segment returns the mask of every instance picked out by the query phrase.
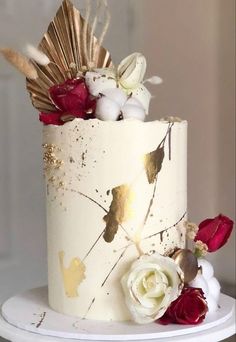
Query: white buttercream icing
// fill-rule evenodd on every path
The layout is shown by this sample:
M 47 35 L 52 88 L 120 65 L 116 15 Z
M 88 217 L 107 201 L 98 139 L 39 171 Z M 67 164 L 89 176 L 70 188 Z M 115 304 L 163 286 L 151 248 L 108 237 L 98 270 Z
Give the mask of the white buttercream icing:
M 130 316 L 121 287 L 120 280 L 135 259 L 142 253 L 151 253 L 155 251 L 162 254 L 175 247 L 185 247 L 184 223 L 187 207 L 186 169 L 187 149 L 187 121 L 172 123 L 156 121 L 143 123 L 135 120 L 125 120 L 117 122 L 104 122 L 96 119 L 87 121 L 76 119 L 61 126 L 45 126 L 43 139 L 47 196 L 48 255 L 49 277 L 49 302 L 52 308 L 63 313 L 91 319 L 106 320 L 129 320 Z M 145 155 L 157 150 L 158 146 L 163 147 L 165 154 L 156 182 L 149 183 L 145 166 Z M 120 210 L 115 219 L 121 222 L 114 225 L 118 228 L 111 242 L 106 242 L 102 236 L 107 224 L 111 230 L 111 221 L 114 224 L 114 210 Z M 111 207 L 110 217 L 105 218 Z

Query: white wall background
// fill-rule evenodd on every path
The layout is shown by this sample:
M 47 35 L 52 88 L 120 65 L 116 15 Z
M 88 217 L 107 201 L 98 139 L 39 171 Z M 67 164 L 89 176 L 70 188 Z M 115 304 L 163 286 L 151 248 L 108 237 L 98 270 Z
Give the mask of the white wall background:
M 159 118 L 166 115 L 178 115 L 189 120 L 189 208 L 190 218 L 198 222 L 207 217 L 212 217 L 222 212 L 235 219 L 235 199 L 234 195 L 235 181 L 235 124 L 234 40 L 235 34 L 234 0 L 118 0 L 109 0 L 112 14 L 112 26 L 105 42 L 117 62 L 132 51 L 141 51 L 146 55 L 148 62 L 148 75 L 159 74 L 164 80 L 164 84 L 151 90 L 156 96 L 152 103 L 151 112 L 151 119 Z M 26 93 L 24 80 L 1 59 L 0 64 L 0 298 L 4 298 L 18 291 L 46 283 L 46 234 L 41 152 L 41 125 Z M 59 5 L 60 0 L 0 0 L 0 46 L 22 47 L 26 41 L 36 44 L 41 38 L 50 19 Z M 232 238 L 229 244 L 211 258 L 214 263 L 217 275 L 220 280 L 230 284 L 235 284 L 235 242 Z

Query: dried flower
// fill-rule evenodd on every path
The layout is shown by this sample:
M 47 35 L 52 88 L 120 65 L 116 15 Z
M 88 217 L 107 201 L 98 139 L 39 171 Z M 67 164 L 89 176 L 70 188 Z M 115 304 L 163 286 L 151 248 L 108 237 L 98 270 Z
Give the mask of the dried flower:
M 196 224 L 192 222 L 186 221 L 184 225 L 185 225 L 187 237 L 191 240 L 194 240 L 199 229 L 199 228 Z
M 34 80 L 38 78 L 37 70 L 27 57 L 10 48 L 2 48 L 1 47 L 0 52 L 9 63 L 11 64 L 28 78 Z
M 206 255 L 208 251 L 208 247 L 207 244 L 203 243 L 202 241 L 198 240 L 197 242 L 196 240 L 195 246 L 194 253 L 198 258 L 201 257 L 205 256 Z

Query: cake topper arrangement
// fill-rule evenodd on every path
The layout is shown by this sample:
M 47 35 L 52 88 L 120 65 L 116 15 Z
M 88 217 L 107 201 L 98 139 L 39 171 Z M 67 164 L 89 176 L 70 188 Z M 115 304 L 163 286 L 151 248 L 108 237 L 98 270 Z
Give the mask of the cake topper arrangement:
M 110 54 L 102 45 L 106 33 L 110 22 L 110 16 L 106 0 L 98 0 L 96 15 L 92 19 L 91 2 L 88 0 L 85 19 L 69 0 L 64 0 L 54 19 L 50 24 L 45 35 L 37 48 L 31 45 L 26 45 L 26 55 L 21 54 L 12 49 L 2 47 L 0 51 L 5 58 L 27 77 L 27 88 L 31 96 L 32 102 L 35 108 L 40 111 L 40 120 L 45 124 L 61 125 L 76 118 L 87 119 L 97 118 L 101 120 L 109 120 L 113 121 L 132 118 L 144 121 L 149 109 L 151 94 L 143 83 L 147 82 L 158 84 L 162 82 L 160 78 L 155 76 L 144 81 L 144 77 L 146 70 L 146 58 L 140 53 L 134 53 L 127 57 L 117 66 L 113 65 Z M 104 22 L 103 29 L 99 38 L 94 37 L 100 13 L 104 15 Z
M 130 119 L 144 121 L 149 111 L 149 104 L 152 96 L 144 84 L 149 83 L 157 85 L 163 82 L 160 77 L 154 76 L 145 80 L 146 66 L 146 58 L 140 53 L 133 53 L 122 60 L 118 66 L 114 66 L 109 52 L 102 46 L 110 21 L 110 14 L 105 0 L 97 0 L 96 14 L 92 17 L 91 4 L 88 0 L 85 19 L 69 0 L 64 0 L 38 47 L 30 45 L 26 46 L 26 54 L 21 54 L 10 48 L 1 48 L 0 52 L 5 58 L 27 77 L 27 87 L 34 106 L 40 113 L 40 120 L 45 125 L 64 125 L 77 118 L 84 120 L 98 119 L 104 121 L 117 121 Z M 220 292 L 220 285 L 215 277 L 212 265 L 204 258 L 207 252 L 214 252 L 226 244 L 233 229 L 233 221 L 221 214 L 215 218 L 203 221 L 199 226 L 189 222 L 185 222 L 186 235 L 192 243 L 192 248 L 177 248 L 162 255 L 155 252 L 148 254 L 140 254 L 129 266 L 120 281 L 120 285 L 123 291 L 123 299 L 126 304 L 132 318 L 136 323 L 144 324 L 156 321 L 162 324 L 200 324 L 209 312 L 217 311 Z M 112 189 L 113 200 L 104 218 L 106 225 L 103 237 L 106 243 L 111 243 L 115 237 L 119 226 L 125 221 L 129 199 L 133 195 L 126 184 Z M 164 156 L 164 141 L 171 138 L 171 129 L 174 123 L 182 120 L 172 117 L 165 138 L 156 149 L 145 155 L 144 162 L 145 173 L 149 186 L 153 185 L 156 192 L 156 181 L 161 169 Z M 79 293 L 71 284 L 70 274 L 73 273 L 76 284 L 82 282 L 85 277 L 85 268 L 78 258 L 73 259 L 68 269 L 64 265 L 64 253 L 60 252 L 59 258 L 67 295 L 72 299 Z M 54 145 L 45 145 L 48 165 L 60 166 L 61 161 L 49 158 L 54 157 Z M 104 16 L 104 25 L 99 38 L 94 37 L 100 14 Z

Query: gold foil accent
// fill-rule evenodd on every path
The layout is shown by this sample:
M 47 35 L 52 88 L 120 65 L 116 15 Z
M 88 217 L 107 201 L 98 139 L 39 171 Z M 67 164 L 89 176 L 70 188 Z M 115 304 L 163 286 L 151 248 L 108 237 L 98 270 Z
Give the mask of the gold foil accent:
M 78 258 L 76 258 L 72 259 L 68 268 L 67 269 L 64 265 L 64 257 L 65 253 L 63 251 L 59 252 L 59 258 L 61 271 L 63 278 L 64 287 L 67 297 L 71 297 L 71 298 L 80 296 L 79 295 L 78 290 L 78 288 L 81 283 L 85 278 L 85 272 L 86 268 L 82 261 Z
M 196 256 L 190 250 L 186 249 L 178 249 L 172 256 L 177 265 L 178 264 L 182 270 L 184 274 L 184 283 L 188 283 L 193 280 L 196 276 L 198 272 L 198 261 Z
M 164 160 L 164 146 L 160 147 L 159 145 L 158 148 L 156 150 L 149 153 L 145 155 L 144 162 L 145 169 L 147 176 L 149 184 L 153 184 L 157 176 L 161 169 L 163 160 Z
M 57 157 L 55 153 L 57 151 L 61 151 L 53 144 L 43 144 L 44 152 L 43 156 L 44 164 L 44 171 L 47 172 L 52 171 L 50 170 L 61 169 L 59 168 L 63 165 L 63 161 L 57 158 Z M 53 183 L 55 181 L 55 177 L 53 175 L 51 178 L 50 176 L 49 182 Z
M 103 217 L 106 223 L 105 231 L 103 237 L 106 242 L 112 242 L 118 230 L 119 225 L 131 218 L 133 214 L 131 205 L 134 197 L 134 194 L 132 190 L 128 185 L 125 184 L 112 189 L 112 195 L 113 197 L 108 214 Z
M 88 45 L 83 43 L 84 38 L 83 29 L 85 25 L 85 20 L 81 17 L 80 13 L 69 0 L 64 0 L 54 19 L 50 24 L 47 31 L 38 47 L 49 59 L 50 63 L 45 67 L 34 62 L 39 77 L 35 80 L 27 79 L 27 88 L 30 94 L 32 102 L 35 108 L 42 112 L 49 112 L 57 110 L 49 96 L 48 89 L 54 85 L 62 83 L 69 78 L 76 78 L 83 70 L 89 68 L 86 64 L 86 57 L 87 51 L 84 50 L 90 48 Z M 110 55 L 108 51 L 98 44 L 98 40 L 93 35 L 92 43 L 92 47 L 96 54 L 94 61 L 94 68 L 101 68 L 110 67 L 112 64 Z M 87 35 L 89 37 L 92 29 L 88 26 Z

